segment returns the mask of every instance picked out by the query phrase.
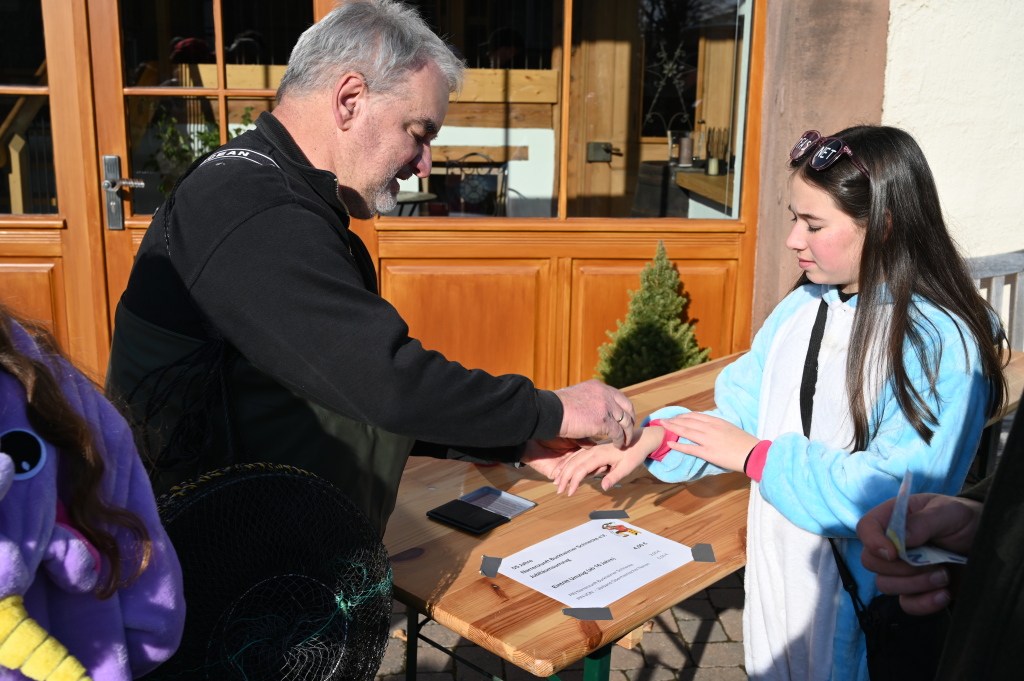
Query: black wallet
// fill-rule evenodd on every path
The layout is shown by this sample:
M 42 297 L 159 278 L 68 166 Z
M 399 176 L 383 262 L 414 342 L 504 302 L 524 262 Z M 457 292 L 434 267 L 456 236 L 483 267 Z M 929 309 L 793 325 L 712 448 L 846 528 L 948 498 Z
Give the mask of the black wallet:
M 502 524 L 510 522 L 510 518 L 458 499 L 455 499 L 426 512 L 427 517 L 473 534 L 481 534 Z

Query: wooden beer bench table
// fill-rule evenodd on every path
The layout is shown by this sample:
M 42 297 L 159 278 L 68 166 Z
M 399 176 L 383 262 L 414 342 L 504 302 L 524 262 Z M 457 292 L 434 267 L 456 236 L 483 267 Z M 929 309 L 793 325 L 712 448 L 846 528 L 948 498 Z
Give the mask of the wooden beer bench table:
M 393 569 L 395 598 L 408 607 L 407 679 L 415 679 L 419 612 L 536 676 L 548 677 L 584 657 L 584 679 L 602 681 L 609 677 L 611 645 L 640 629 L 645 622 L 745 565 L 746 512 L 750 481 L 741 474 L 712 476 L 693 483 L 660 483 L 642 471 L 606 494 L 590 479 L 571 497 L 557 495 L 553 483 L 531 469 L 506 466 L 478 466 L 458 461 L 412 458 L 407 465 L 385 538 Z M 586 522 L 592 510 L 627 510 L 628 522 L 688 546 L 703 542 L 711 545 L 716 562 L 690 562 L 611 604 L 612 621 L 581 621 L 562 614 L 564 605 L 501 574 L 491 579 L 480 574 L 482 556 L 504 557 Z M 482 536 L 472 536 L 425 518 L 426 511 L 482 486 L 491 486 L 537 502 L 535 507 Z M 625 389 L 633 401 L 639 418 L 660 407 L 673 403 L 701 410 L 713 408 L 713 382 L 722 368 L 741 355 L 729 356 Z
M 557 495 L 553 483 L 531 469 L 481 465 L 414 457 L 407 465 L 385 539 L 394 572 L 394 597 L 408 607 L 406 679 L 415 679 L 420 613 L 536 676 L 557 678 L 556 673 L 584 657 L 584 681 L 607 681 L 610 672 L 611 644 L 636 645 L 644 623 L 745 565 L 746 520 L 750 481 L 740 473 L 711 476 L 691 483 L 661 483 L 641 470 L 605 494 L 594 480 L 587 480 L 573 496 Z M 703 543 L 711 544 L 715 562 L 689 562 L 610 604 L 613 621 L 582 621 L 562 614 L 563 604 L 505 576 L 485 577 L 480 571 L 483 556 L 504 557 L 586 522 L 592 510 L 627 510 L 630 523 L 688 546 Z M 482 486 L 496 487 L 536 502 L 537 506 L 482 536 L 473 536 L 427 519 L 426 511 Z M 723 368 L 741 356 L 741 352 L 633 386 L 624 391 L 633 401 L 638 419 L 665 405 L 681 405 L 697 411 L 714 408 L 714 381 Z M 1016 353 L 1008 369 L 1011 403 L 993 422 L 1016 407 L 1024 384 L 1024 354 Z

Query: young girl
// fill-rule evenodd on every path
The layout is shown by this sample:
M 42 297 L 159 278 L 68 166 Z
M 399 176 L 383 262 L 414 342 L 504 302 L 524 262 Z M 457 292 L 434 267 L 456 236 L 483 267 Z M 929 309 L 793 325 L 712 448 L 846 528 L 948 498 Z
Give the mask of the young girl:
M 715 385 L 716 410 L 703 414 L 672 407 L 656 412 L 626 454 L 605 445 L 576 453 L 554 477 L 560 489 L 572 493 L 584 477 L 611 466 L 601 485 L 607 490 L 642 462 L 661 480 L 676 482 L 727 471 L 743 471 L 753 479 L 749 504 L 744 635 L 747 671 L 751 679 L 868 679 L 864 642 L 849 595 L 844 594 L 828 538 L 834 536 L 865 604 L 878 594 L 873 575 L 862 568 L 855 527 L 863 513 L 896 494 L 906 471 L 914 472 L 914 492 L 959 493 L 988 415 L 1005 399 L 1006 386 L 1001 372 L 999 324 L 977 291 L 945 227 L 933 178 L 919 147 L 907 133 L 894 128 L 862 126 L 823 139 L 815 130 L 804 134 L 791 153 L 790 207 L 794 224 L 786 243 L 804 271 L 792 292 L 776 307 L 754 339 L 751 350 L 722 372 Z
M 150 671 L 177 649 L 184 622 L 182 579 L 176 555 L 160 523 L 151 487 L 126 422 L 92 384 L 57 353 L 48 334 L 17 322 L 0 307 L 0 679 L 94 679 L 98 681 L 126 681 Z

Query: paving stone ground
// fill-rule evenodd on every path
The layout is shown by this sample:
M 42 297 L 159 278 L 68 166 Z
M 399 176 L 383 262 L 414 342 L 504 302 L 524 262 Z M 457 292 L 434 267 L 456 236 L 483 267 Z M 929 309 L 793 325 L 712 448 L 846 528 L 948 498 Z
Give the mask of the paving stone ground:
M 656 617 L 639 645 L 630 651 L 618 645 L 612 648 L 610 681 L 748 681 L 743 664 L 742 626 L 743 591 L 741 570 Z M 504 681 L 532 681 L 538 678 L 434 622 L 430 622 L 421 629 L 424 635 Z M 416 678 L 420 681 L 478 681 L 488 678 L 422 641 L 418 641 Z M 392 634 L 376 681 L 405 681 L 406 623 L 405 607 L 395 601 L 391 627 Z M 562 681 L 582 681 L 582 663 L 578 663 L 557 674 Z

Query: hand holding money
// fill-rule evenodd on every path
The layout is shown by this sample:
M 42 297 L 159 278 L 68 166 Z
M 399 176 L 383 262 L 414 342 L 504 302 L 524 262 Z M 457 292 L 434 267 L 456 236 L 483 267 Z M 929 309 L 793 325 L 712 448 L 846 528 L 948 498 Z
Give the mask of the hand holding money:
M 901 607 L 910 614 L 921 615 L 937 612 L 950 602 L 950 570 L 948 565 L 922 562 L 931 558 L 930 551 L 913 551 L 923 546 L 963 555 L 968 553 L 978 528 L 982 505 L 972 500 L 935 494 L 910 494 L 908 483 L 903 514 L 903 530 L 900 534 L 898 517 L 891 528 L 908 559 L 901 559 L 899 548 L 887 533 L 898 503 L 898 498 L 890 499 L 871 510 L 858 522 L 857 533 L 864 546 L 861 558 L 864 567 L 878 574 L 877 585 L 881 592 L 900 596 Z
M 911 488 L 913 484 L 913 475 L 912 471 L 907 471 L 898 493 L 886 531 L 886 535 L 894 545 L 901 559 L 913 565 L 921 566 L 948 562 L 958 564 L 966 564 L 966 557 L 939 547 L 925 544 L 919 545 L 912 544 L 908 547 L 906 536 L 907 515 Z M 925 542 L 933 537 L 927 536 Z

